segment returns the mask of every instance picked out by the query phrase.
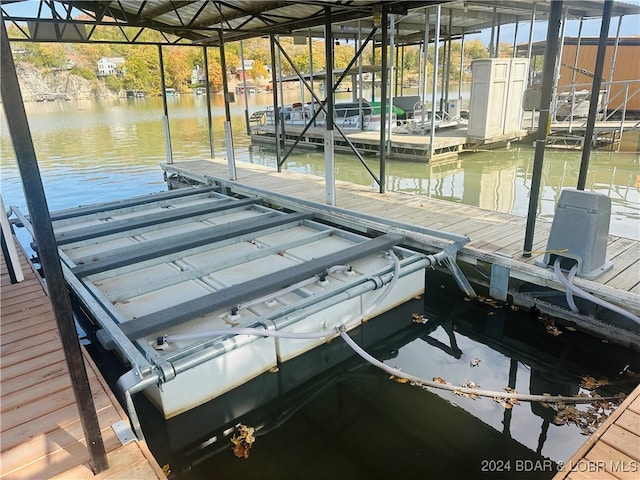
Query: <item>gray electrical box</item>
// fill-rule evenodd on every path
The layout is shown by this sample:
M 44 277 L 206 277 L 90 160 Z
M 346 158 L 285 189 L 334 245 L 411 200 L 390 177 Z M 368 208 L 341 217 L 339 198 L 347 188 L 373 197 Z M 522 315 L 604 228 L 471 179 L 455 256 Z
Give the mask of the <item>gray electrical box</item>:
M 542 261 L 538 260 L 537 264 L 546 268 L 553 265 L 559 256 L 562 268 L 568 271 L 577 261 L 578 267 L 576 275 L 580 277 L 593 280 L 612 268 L 612 262 L 606 260 L 606 252 L 610 222 L 611 206 L 611 201 L 609 197 L 603 194 L 573 189 L 564 189 L 561 193 L 554 217 L 547 246 L 547 250 Z

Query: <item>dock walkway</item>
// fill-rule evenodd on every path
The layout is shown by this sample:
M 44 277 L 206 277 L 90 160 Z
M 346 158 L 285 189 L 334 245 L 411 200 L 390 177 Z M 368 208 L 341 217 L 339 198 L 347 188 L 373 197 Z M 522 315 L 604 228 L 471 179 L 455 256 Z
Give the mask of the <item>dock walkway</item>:
M 394 133 L 389 140 L 390 144 L 389 156 L 408 160 L 431 161 L 456 157 L 458 153 L 467 148 L 472 149 L 487 144 L 505 142 L 526 136 L 527 130 L 521 130 L 512 134 L 489 140 L 472 139 L 468 137 L 466 127 L 462 125 L 457 128 L 443 128 L 436 131 L 434 137 L 433 153 L 431 153 L 430 136 L 406 133 Z M 334 143 L 336 151 L 348 152 L 352 151 L 349 143 L 355 146 L 361 153 L 379 153 L 380 131 L 362 131 L 350 129 L 343 129 L 348 142 L 336 131 L 334 135 Z M 318 127 L 309 127 L 303 135 L 304 126 L 292 125 L 285 125 L 284 141 L 288 146 L 299 140 L 298 147 L 317 148 L 323 148 L 325 129 Z M 252 142 L 275 144 L 275 126 L 268 124 L 261 126 L 254 126 L 251 130 Z
M 638 386 L 613 413 L 568 461 L 564 465 L 563 469 L 552 480 L 635 480 L 640 478 L 640 386 Z
M 25 278 L 22 282 L 11 284 L 5 258 L 0 254 L 2 307 L 0 321 L 1 334 L 0 373 L 0 410 L 1 414 L 0 441 L 0 478 L 4 480 L 43 479 L 109 479 L 146 480 L 167 478 L 144 442 L 130 441 L 123 446 L 111 427 L 118 422 L 129 422 L 127 417 L 87 352 L 83 349 L 84 359 L 107 455 L 108 469 L 94 476 L 89 464 L 89 456 L 53 311 L 42 282 L 20 249 L 19 256 Z
M 425 197 L 397 192 L 378 193 L 373 188 L 336 180 L 336 206 L 350 211 L 382 217 L 399 222 L 468 236 L 470 240 L 458 253 L 458 260 L 475 266 L 481 264 L 501 267 L 514 279 L 564 292 L 564 288 L 551 269 L 540 268 L 534 263 L 545 251 L 551 226 L 550 222 L 541 220 L 536 222 L 532 256 L 524 257 L 523 250 L 526 222 L 525 217 Z M 608 236 L 607 259 L 613 261 L 613 268 L 594 281 L 574 278 L 575 285 L 607 301 L 622 305 L 636 314 L 640 313 L 640 281 L 637 273 L 640 269 L 640 241 L 622 237 Z M 324 204 L 325 196 L 324 178 L 288 171 L 278 172 L 271 168 L 251 163 L 236 162 L 237 184 Z M 185 161 L 161 165 L 165 172 L 198 182 L 207 182 L 206 176 L 228 179 L 228 170 L 226 159 Z M 624 333 L 619 339 L 630 346 L 640 344 L 640 339 Z

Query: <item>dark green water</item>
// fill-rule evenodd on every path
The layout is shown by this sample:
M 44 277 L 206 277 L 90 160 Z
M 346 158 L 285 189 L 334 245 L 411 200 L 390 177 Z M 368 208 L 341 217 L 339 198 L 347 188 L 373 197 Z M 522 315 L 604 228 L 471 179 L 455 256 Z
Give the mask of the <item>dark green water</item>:
M 235 392 L 168 422 L 159 421 L 156 411 L 142 398 L 137 399 L 147 438 L 160 463 L 171 466 L 174 479 L 205 479 L 397 478 L 404 475 L 419 478 L 550 478 L 586 439 L 577 425 L 554 422 L 555 411 L 525 402 L 508 410 L 493 400 L 464 398 L 451 393 L 398 383 L 357 357 L 339 340 L 285 365 L 278 372 L 263 375 Z M 429 271 L 426 295 L 366 325 L 376 340 L 368 351 L 389 365 L 428 380 L 438 376 L 455 385 L 473 381 L 484 389 L 500 391 L 509 385 L 521 393 L 573 394 L 587 391 L 579 385 L 583 376 L 606 378 L 615 384 L 598 390 L 602 394 L 630 391 L 637 382 L 627 371 L 639 372 L 638 355 L 572 330 L 551 336 L 536 314 L 465 301 L 444 275 Z M 27 109 L 50 209 L 59 209 L 166 189 L 158 164 L 165 160 L 160 99 L 30 104 Z M 511 149 L 462 155 L 456 162 L 437 165 L 392 161 L 387 166 L 389 189 L 525 215 L 534 149 L 513 144 Z M 613 199 L 611 233 L 638 239 L 639 201 L 637 153 L 592 154 L 587 189 L 606 193 Z M 209 156 L 206 113 L 203 97 L 170 98 L 169 111 L 175 161 Z M 539 215 L 551 218 L 560 189 L 575 186 L 579 164 L 578 152 L 547 152 Z M 2 162 L 2 194 L 5 204 L 25 207 L 8 131 L 3 123 L 0 147 Z M 256 441 L 247 459 L 235 458 L 227 430 L 240 422 L 256 429 Z M 337 178 L 373 187 L 373 180 L 352 156 L 337 155 Z M 274 166 L 273 152 L 252 149 L 245 134 L 235 135 L 237 160 Z M 324 159 L 320 152 L 294 154 L 286 167 L 311 174 L 322 174 Z M 223 155 L 222 112 L 218 107 L 214 114 L 215 154 Z M 242 106 L 234 105 L 234 132 L 243 131 Z M 413 324 L 412 313 L 423 313 L 428 320 L 427 324 Z

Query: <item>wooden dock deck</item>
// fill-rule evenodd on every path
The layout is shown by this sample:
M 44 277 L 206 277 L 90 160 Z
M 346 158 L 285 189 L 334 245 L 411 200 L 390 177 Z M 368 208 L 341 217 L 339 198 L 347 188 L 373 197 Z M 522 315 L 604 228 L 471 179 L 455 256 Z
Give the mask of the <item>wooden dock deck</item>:
M 472 139 L 468 137 L 466 125 L 435 130 L 432 161 L 445 158 L 456 157 L 459 152 L 467 148 L 471 149 L 492 144 L 501 144 L 527 135 L 527 130 L 521 130 L 516 133 L 489 140 Z M 428 161 L 431 150 L 430 136 L 413 134 L 408 133 L 393 133 L 390 140 L 390 157 L 412 160 Z M 314 148 L 323 148 L 325 128 L 311 127 L 302 135 L 304 126 L 286 124 L 285 129 L 285 144 L 292 145 L 300 136 L 299 147 Z M 356 131 L 352 130 L 345 130 L 346 138 L 363 153 L 377 153 L 379 149 L 380 131 Z M 251 137 L 253 141 L 273 144 L 275 140 L 275 129 L 273 125 L 268 124 L 263 126 L 254 126 L 251 130 Z M 351 152 L 350 144 L 335 130 L 334 141 L 336 151 Z
M 83 354 L 107 456 L 109 468 L 95 477 L 89 465 L 89 457 L 65 359 L 51 305 L 42 282 L 20 249 L 19 253 L 25 280 L 11 285 L 6 262 L 1 254 L 1 284 L 2 308 L 0 320 L 1 335 L 0 366 L 0 407 L 1 411 L 0 444 L 0 478 L 4 480 L 43 479 L 112 479 L 143 480 L 167 478 L 144 442 L 132 441 L 122 445 L 112 426 L 118 422 L 129 422 L 127 417 L 87 352 L 83 349 Z
M 640 476 L 640 384 L 571 458 L 564 465 L 561 471 L 556 474 L 553 480 L 637 480 Z
M 371 188 L 342 181 L 336 181 L 336 203 L 338 207 L 355 212 L 384 217 L 399 222 L 468 236 L 470 240 L 458 253 L 458 260 L 472 265 L 487 264 L 493 266 L 497 265 L 508 271 L 511 278 L 538 285 L 548 286 L 562 292 L 564 288 L 551 269 L 540 268 L 534 264 L 545 250 L 551 226 L 549 221 L 537 221 L 533 244 L 533 253 L 529 258 L 523 255 L 523 249 L 526 221 L 523 217 L 430 198 L 397 192 L 389 192 L 382 194 Z M 613 268 L 594 281 L 575 278 L 575 285 L 594 294 L 607 301 L 622 305 L 636 314 L 640 313 L 640 281 L 637 273 L 640 269 L 640 242 L 622 237 L 608 236 L 607 259 L 613 261 Z M 250 163 L 236 162 L 237 184 L 240 184 L 323 204 L 325 197 L 325 178 L 288 171 L 278 172 L 271 168 Z M 195 160 L 161 165 L 168 174 L 175 174 L 194 181 L 206 182 L 205 175 L 225 179 L 229 177 L 226 160 Z M 622 342 L 628 341 L 627 346 L 640 345 L 640 338 L 631 336 L 626 340 L 626 334 L 621 337 Z

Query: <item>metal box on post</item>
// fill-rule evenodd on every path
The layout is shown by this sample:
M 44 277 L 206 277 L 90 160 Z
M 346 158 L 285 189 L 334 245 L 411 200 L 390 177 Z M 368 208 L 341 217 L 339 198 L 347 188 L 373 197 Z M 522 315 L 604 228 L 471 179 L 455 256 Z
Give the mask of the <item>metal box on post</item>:
M 545 254 L 542 262 L 538 261 L 537 264 L 544 267 L 552 266 L 560 256 L 561 268 L 568 269 L 576 263 L 578 264 L 577 276 L 593 280 L 612 268 L 612 262 L 606 260 L 606 252 L 610 220 L 611 206 L 611 201 L 609 197 L 603 194 L 573 189 L 564 189 L 561 193 L 553 221 Z

